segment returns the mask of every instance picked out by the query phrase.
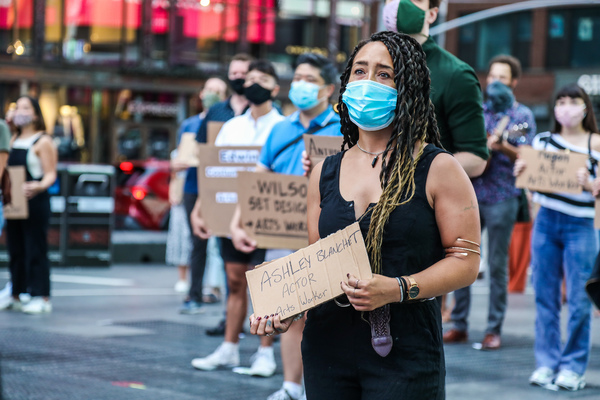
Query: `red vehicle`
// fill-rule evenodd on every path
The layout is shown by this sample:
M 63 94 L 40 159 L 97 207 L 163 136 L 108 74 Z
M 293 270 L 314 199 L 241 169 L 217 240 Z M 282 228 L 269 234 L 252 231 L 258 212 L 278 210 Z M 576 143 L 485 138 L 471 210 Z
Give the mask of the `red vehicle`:
M 168 197 L 170 174 L 170 165 L 168 160 L 143 160 L 141 161 L 123 161 L 117 167 L 117 183 L 115 193 L 115 229 L 125 229 L 138 230 L 142 229 L 153 230 L 166 230 L 168 225 L 170 206 Z

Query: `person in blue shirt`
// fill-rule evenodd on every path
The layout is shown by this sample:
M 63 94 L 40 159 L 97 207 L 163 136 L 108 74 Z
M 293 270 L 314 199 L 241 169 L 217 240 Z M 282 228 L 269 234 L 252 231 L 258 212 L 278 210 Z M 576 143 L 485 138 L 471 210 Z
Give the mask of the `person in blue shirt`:
M 328 101 L 335 90 L 335 81 L 339 79 L 339 74 L 332 62 L 321 55 L 307 53 L 298 57 L 289 97 L 298 110 L 274 126 L 261 151 L 256 172 L 272 172 L 293 175 L 303 175 L 302 154 L 305 150 L 303 134 L 340 136 L 340 118 Z M 268 397 L 268 400 L 294 400 L 302 397 L 302 371 L 303 367 L 300 344 L 305 323 L 296 323 L 281 339 L 281 352 L 284 375 L 284 380 L 282 388 Z M 231 226 L 239 227 L 232 231 L 232 241 L 237 249 L 244 252 L 254 251 L 256 245 L 241 227 L 240 220 L 240 212 L 238 207 Z M 291 254 L 292 250 L 278 250 L 267 250 L 266 260 L 272 260 Z

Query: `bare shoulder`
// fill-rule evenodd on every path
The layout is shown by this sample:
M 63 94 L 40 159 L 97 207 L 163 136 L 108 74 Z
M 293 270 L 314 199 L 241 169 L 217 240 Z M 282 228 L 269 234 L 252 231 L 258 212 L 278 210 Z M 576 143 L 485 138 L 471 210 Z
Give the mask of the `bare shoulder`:
M 51 136 L 47 134 L 43 134 L 39 139 L 36 144 L 37 145 L 41 147 L 45 147 L 50 146 L 54 147 L 54 142 Z
M 433 160 L 430 169 L 428 178 L 432 178 L 439 177 L 445 180 L 445 177 L 449 177 L 454 174 L 465 175 L 466 177 L 464 170 L 458 161 L 451 154 L 445 153 L 439 153 Z

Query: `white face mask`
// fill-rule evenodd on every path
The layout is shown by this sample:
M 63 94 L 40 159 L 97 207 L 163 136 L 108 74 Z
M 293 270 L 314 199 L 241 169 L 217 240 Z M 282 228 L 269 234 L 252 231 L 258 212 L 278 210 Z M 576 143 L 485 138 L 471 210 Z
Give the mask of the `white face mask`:
M 23 127 L 32 124 L 35 118 L 31 115 L 26 114 L 16 113 L 13 117 L 12 121 L 15 126 L 19 127 Z
M 565 104 L 555 106 L 554 111 L 556 120 L 563 126 L 569 128 L 577 127 L 582 122 L 585 117 L 585 111 L 586 107 L 582 105 Z

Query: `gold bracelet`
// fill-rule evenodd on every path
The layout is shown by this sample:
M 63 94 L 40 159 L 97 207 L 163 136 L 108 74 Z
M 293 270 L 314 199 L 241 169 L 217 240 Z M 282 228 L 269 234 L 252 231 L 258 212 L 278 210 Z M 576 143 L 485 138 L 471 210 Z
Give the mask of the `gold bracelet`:
M 446 251 L 451 250 L 459 250 L 466 251 L 480 255 L 480 253 L 479 251 L 467 248 L 459 247 L 454 247 L 454 246 L 446 249 Z
M 457 241 L 461 241 L 469 243 L 474 245 L 478 247 L 480 247 L 480 244 L 477 243 L 466 239 L 458 238 L 457 237 Z

